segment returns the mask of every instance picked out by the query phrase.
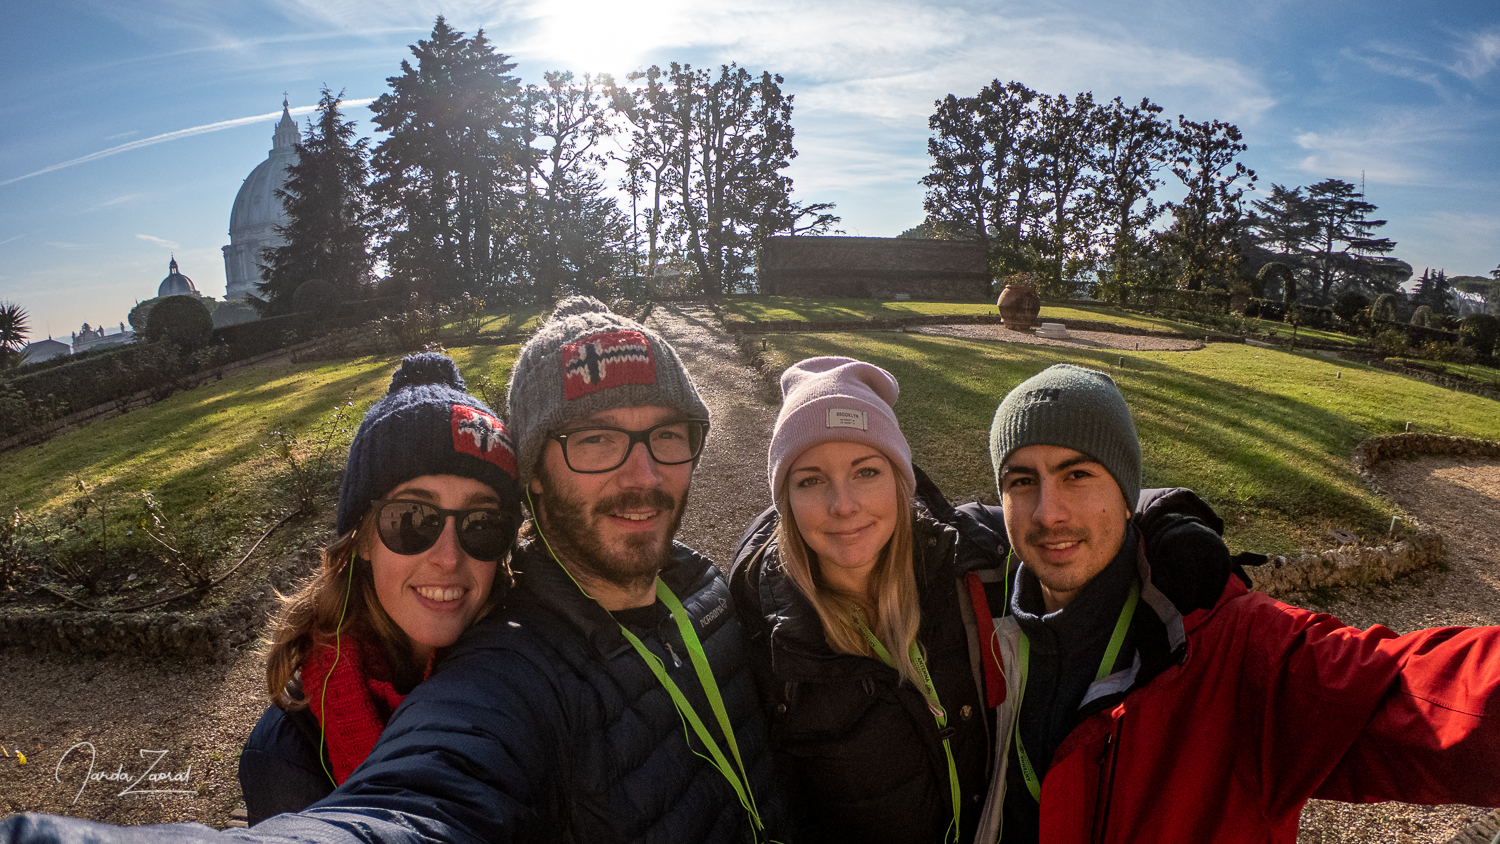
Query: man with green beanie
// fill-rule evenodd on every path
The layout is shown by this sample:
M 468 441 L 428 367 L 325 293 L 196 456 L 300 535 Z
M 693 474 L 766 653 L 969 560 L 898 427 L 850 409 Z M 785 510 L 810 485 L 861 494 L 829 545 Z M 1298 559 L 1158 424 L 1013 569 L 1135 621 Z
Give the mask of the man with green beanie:
M 993 653 L 1013 705 L 996 711 L 1020 713 L 996 728 L 999 739 L 989 801 L 1003 804 L 1002 828 L 980 834 L 1004 842 L 1294 842 L 1302 805 L 1310 798 L 1500 806 L 1500 628 L 1431 630 L 1400 636 L 1379 626 L 1364 632 L 1248 590 L 1249 581 L 1215 534 L 1223 524 L 1210 514 L 1162 525 L 1151 489 L 1140 495 L 1142 456 L 1128 406 L 1114 382 L 1103 372 L 1058 364 L 1021 383 L 998 405 L 989 443 L 1014 560 L 1004 607 L 989 607 L 997 637 Z

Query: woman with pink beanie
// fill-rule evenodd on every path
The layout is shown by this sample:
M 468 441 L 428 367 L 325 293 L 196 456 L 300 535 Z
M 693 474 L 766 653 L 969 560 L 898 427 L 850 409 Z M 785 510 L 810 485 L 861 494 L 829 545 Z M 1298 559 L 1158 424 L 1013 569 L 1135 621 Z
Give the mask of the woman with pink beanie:
M 820 357 L 795 363 L 782 376 L 783 404 L 773 432 L 767 467 L 774 505 L 751 526 L 737 551 L 731 586 L 753 649 L 752 660 L 772 724 L 779 776 L 799 824 L 799 841 L 966 842 L 972 840 L 986 787 L 989 742 L 986 709 L 975 681 L 955 583 L 961 571 L 996 568 L 1003 563 L 1004 527 L 1000 508 L 973 504 L 955 510 L 911 461 L 910 449 L 892 410 L 900 389 L 890 372 L 850 358 Z
M 997 721 L 1008 735 L 1018 694 L 1010 692 L 1011 680 L 989 669 L 994 607 L 1009 607 L 1009 583 L 1015 579 L 1001 508 L 974 503 L 955 508 L 911 460 L 911 451 L 893 413 L 900 387 L 889 371 L 845 357 L 817 357 L 795 363 L 781 377 L 783 401 L 768 453 L 768 476 L 774 504 L 749 527 L 737 550 L 730 581 L 763 703 L 770 717 L 778 780 L 794 816 L 799 842 L 889 842 L 893 844 L 969 844 L 980 828 L 998 833 L 1002 806 L 990 784 L 1010 742 L 996 742 Z M 1188 554 L 1168 534 L 1185 520 L 1223 525 L 1207 506 L 1188 490 L 1146 490 L 1139 497 L 1136 522 L 1147 545 L 1166 555 Z

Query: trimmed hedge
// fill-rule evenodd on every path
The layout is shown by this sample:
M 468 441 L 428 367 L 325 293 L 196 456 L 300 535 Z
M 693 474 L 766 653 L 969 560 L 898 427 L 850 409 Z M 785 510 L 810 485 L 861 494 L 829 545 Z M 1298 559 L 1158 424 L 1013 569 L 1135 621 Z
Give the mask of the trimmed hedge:
M 117 401 L 145 389 L 172 391 L 179 379 L 194 373 L 209 360 L 215 365 L 243 360 L 337 330 L 363 324 L 404 309 L 407 300 L 401 296 L 342 303 L 331 313 L 312 311 L 214 328 L 207 348 L 215 350 L 212 355 L 185 356 L 169 352 L 169 345 L 133 343 L 22 375 L 6 382 L 0 380 L 0 441 L 70 413 Z

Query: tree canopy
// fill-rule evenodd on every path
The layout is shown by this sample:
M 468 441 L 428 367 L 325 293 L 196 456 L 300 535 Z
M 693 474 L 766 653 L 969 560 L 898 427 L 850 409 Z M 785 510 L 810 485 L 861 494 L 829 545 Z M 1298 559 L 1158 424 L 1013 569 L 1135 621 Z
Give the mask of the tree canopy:
M 354 121 L 345 121 L 339 107 L 343 96 L 323 87 L 314 122 L 310 121 L 302 142 L 297 145 L 298 161 L 288 168 L 289 177 L 284 187 L 276 192 L 286 210 L 289 222 L 277 228 L 285 244 L 264 250 L 262 269 L 264 279 L 257 288 L 269 314 L 284 314 L 293 311 L 293 294 L 309 279 L 322 279 L 336 289 L 342 299 L 361 298 L 372 279 L 373 216 L 368 193 L 368 139 L 355 137 Z

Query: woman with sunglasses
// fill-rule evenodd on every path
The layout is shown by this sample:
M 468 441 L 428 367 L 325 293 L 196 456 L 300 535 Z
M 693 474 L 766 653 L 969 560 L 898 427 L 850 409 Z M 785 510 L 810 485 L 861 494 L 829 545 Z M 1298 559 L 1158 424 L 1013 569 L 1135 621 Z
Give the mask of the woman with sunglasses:
M 512 579 L 505 561 L 516 537 L 520 515 L 515 459 L 507 429 L 482 402 L 463 391 L 464 384 L 452 359 L 430 353 L 407 357 L 393 377 L 388 394 L 368 412 L 351 446 L 337 513 L 337 540 L 324 549 L 318 573 L 283 606 L 268 653 L 267 684 L 272 702 L 253 731 L 240 757 L 239 776 L 251 825 L 279 813 L 299 811 L 330 793 L 366 758 L 402 698 L 430 675 L 441 651 L 503 599 Z

